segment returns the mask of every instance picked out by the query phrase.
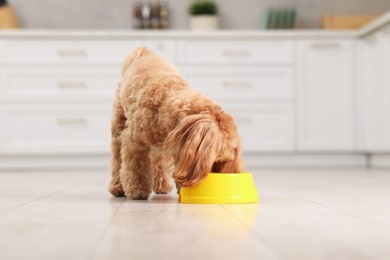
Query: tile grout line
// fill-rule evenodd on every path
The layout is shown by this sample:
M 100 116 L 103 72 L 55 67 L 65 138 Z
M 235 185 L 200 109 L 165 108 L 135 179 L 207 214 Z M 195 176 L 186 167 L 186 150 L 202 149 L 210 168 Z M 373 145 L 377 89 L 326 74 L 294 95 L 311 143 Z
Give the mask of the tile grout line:
M 26 202 L 12 207 L 0 212 L 0 216 L 10 211 L 26 205 L 37 201 L 53 195 L 54 194 L 55 194 L 64 190 L 65 188 L 48 194 Z
M 106 225 L 98 236 L 95 243 L 92 244 L 90 249 L 88 251 L 84 259 L 86 260 L 95 259 L 97 252 L 98 246 L 103 237 L 107 231 L 109 227 L 113 221 L 114 218 L 118 212 L 122 205 L 126 199 L 126 197 L 123 197 L 118 207 L 115 211 Z
M 265 247 L 269 249 L 277 258 L 278 259 L 285 259 L 280 255 L 275 250 L 269 243 L 264 240 L 264 238 L 259 235 L 255 232 L 239 218 L 236 216 L 226 208 L 225 208 L 223 204 L 219 204 L 224 210 L 240 223 L 248 230 L 252 232 L 251 233 L 265 245 Z

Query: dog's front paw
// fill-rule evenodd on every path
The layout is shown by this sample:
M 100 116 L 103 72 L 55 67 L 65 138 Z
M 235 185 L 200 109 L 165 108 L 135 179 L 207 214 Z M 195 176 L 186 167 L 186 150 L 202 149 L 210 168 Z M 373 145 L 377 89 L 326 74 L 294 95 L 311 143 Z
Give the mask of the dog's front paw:
M 156 194 L 164 195 L 169 193 L 165 191 L 164 191 L 155 191 Z
M 125 193 L 126 197 L 130 198 L 134 200 L 146 200 L 148 199 L 151 192 L 152 191 L 140 190 L 132 190 Z
M 130 198 L 133 200 L 147 200 L 149 196 L 139 195 L 134 195 Z
M 169 193 L 172 189 L 172 185 L 170 184 L 169 180 L 166 179 L 162 177 L 160 177 L 154 179 L 153 190 L 156 194 L 165 194 Z
M 125 196 L 125 192 L 123 190 L 121 185 L 119 184 L 116 185 L 112 184 L 109 187 L 109 192 L 116 197 L 123 197 Z

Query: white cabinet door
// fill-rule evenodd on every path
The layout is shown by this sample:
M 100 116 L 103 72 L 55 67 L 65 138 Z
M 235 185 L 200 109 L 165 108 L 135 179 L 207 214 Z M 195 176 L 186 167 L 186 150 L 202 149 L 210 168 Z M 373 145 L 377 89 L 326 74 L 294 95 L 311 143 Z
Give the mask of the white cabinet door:
M 278 66 L 270 67 L 225 67 L 211 67 L 206 70 L 204 68 L 183 66 L 180 70 L 184 77 L 194 89 L 219 102 L 242 103 L 246 103 L 250 102 L 255 103 L 267 101 L 284 101 L 288 102 L 292 99 L 294 94 L 293 83 L 293 70 L 289 67 Z
M 362 148 L 371 151 L 390 151 L 390 78 L 389 74 L 390 68 L 390 33 L 385 30 L 375 34 L 370 37 L 363 40 L 360 45 L 361 55 L 360 69 L 361 69 L 360 77 L 361 81 L 360 90 L 360 100 L 362 105 L 361 114 L 361 124 L 362 128 L 361 143 Z
M 19 104 L 9 105 L 4 105 L 0 107 L 0 124 L 2 127 L 0 133 L 0 153 L 5 154 L 17 155 L 40 154 L 105 154 L 109 153 L 110 145 L 110 134 L 111 104 L 90 105 L 23 105 Z
M 144 42 L 144 45 L 151 50 L 157 54 L 169 60 L 170 62 L 175 63 L 175 45 L 174 41 L 170 40 L 151 40 L 151 39 Z
M 318 150 L 325 151 L 350 151 L 355 149 L 355 122 L 354 103 L 355 95 L 353 75 L 354 71 L 354 41 L 344 40 L 342 41 L 300 41 L 298 45 L 298 107 L 299 111 L 298 118 L 298 149 L 302 151 Z
M 47 101 L 67 101 L 71 105 L 75 101 L 107 101 L 111 102 L 114 98 L 114 94 L 121 79 L 120 70 L 120 66 L 84 66 L 80 65 L 71 67 L 67 66 L 39 66 L 21 65 L 16 65 L 3 67 L 0 71 L 0 100 L 15 101 L 30 101 L 34 102 Z
M 286 40 L 264 40 L 260 41 L 238 40 L 228 40 L 230 41 L 214 40 L 184 40 L 178 42 L 178 61 L 179 65 L 210 64 L 237 65 L 242 64 L 291 64 L 293 60 L 293 42 Z
M 293 106 L 292 101 L 294 96 L 293 83 L 293 72 L 292 68 L 283 66 L 263 67 L 246 66 L 246 67 L 211 66 L 206 69 L 193 66 L 182 66 L 181 70 L 185 78 L 195 90 L 199 91 L 218 102 L 224 109 L 234 117 L 239 128 L 239 132 L 242 139 L 242 150 L 245 152 L 291 152 L 294 148 Z
M 126 56 L 136 47 L 142 45 L 142 41 L 109 41 L 67 40 L 9 40 L 4 43 L 4 47 L 2 51 L 0 51 L 0 62 L 31 64 L 34 66 L 40 64 L 75 64 L 73 63 L 80 64 L 122 64 Z
M 260 105 L 226 105 L 222 107 L 231 115 L 232 115 L 236 122 L 242 143 L 242 150 L 245 152 L 280 152 L 293 151 L 294 147 L 293 132 L 293 112 L 292 105 L 288 104 L 264 104 Z

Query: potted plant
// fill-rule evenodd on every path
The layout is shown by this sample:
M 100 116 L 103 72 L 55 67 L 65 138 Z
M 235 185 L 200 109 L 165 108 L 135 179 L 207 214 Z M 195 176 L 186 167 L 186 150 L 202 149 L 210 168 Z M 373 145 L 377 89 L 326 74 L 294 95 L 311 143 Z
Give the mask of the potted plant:
M 188 11 L 190 15 L 190 28 L 194 30 L 214 30 L 218 28 L 218 15 L 217 17 L 218 9 L 217 4 L 211 0 L 195 0 L 189 7 Z

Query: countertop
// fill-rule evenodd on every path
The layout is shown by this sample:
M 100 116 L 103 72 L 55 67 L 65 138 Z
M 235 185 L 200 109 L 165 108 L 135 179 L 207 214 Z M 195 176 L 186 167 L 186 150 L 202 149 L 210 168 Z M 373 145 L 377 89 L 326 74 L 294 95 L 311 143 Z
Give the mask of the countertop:
M 0 38 L 14 39 L 27 38 L 53 38 L 51 37 L 60 38 L 72 38 L 93 39 L 97 38 L 106 39 L 145 39 L 149 38 L 158 39 L 164 39 L 187 38 L 194 39 L 207 37 L 209 39 L 264 39 L 278 39 L 282 38 L 286 39 L 317 38 L 355 38 L 359 36 L 358 31 L 354 30 L 325 31 L 323 30 L 228 30 L 206 31 L 174 30 L 47 30 L 49 29 L 41 30 L 20 29 L 16 30 L 4 30 L 0 31 Z
M 390 24 L 390 10 L 377 19 L 361 28 L 357 30 L 308 30 L 304 29 L 288 30 L 228 30 L 206 31 L 174 30 L 85 30 L 72 30 L 50 29 L 27 29 L 5 30 L 0 30 L 0 39 L 47 38 L 68 38 L 93 39 L 99 38 L 104 39 L 145 39 L 149 38 L 158 39 L 178 39 L 187 38 L 194 39 L 207 37 L 209 39 L 228 39 L 232 40 L 237 39 L 296 39 L 315 38 L 322 39 L 320 38 L 330 39 L 334 38 L 341 39 L 347 39 L 365 37 L 389 24 Z

